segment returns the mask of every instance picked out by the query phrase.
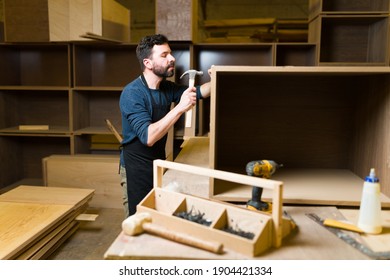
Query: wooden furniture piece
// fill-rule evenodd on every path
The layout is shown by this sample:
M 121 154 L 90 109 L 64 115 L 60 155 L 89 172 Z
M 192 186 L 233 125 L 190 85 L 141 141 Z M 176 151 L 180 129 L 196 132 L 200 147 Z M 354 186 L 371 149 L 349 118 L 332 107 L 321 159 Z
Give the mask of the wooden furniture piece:
M 130 11 L 115 0 L 74 0 L 70 1 L 52 0 L 38 0 L 34 1 L 16 0 L 4 0 L 4 18 L 5 42 L 34 42 L 86 40 L 80 36 L 89 33 L 115 40 L 126 42 L 130 42 Z
M 121 232 L 113 242 L 104 255 L 105 259 L 125 260 L 126 259 L 227 259 L 286 260 L 366 260 L 370 259 L 369 257 L 340 239 L 326 229 L 307 217 L 306 214 L 310 213 L 314 213 L 323 218 L 328 218 L 353 221 L 350 216 L 345 214 L 344 210 L 339 210 L 334 207 L 316 206 L 298 207 L 284 206 L 283 210 L 287 212 L 293 219 L 296 223 L 299 230 L 293 233 L 287 238 L 283 239 L 283 246 L 276 249 L 271 249 L 262 254 L 253 258 L 247 256 L 236 252 L 227 248 L 225 254 L 221 255 L 214 254 L 147 234 L 143 234 L 138 236 L 128 236 Z M 390 251 L 389 242 L 390 237 L 389 232 L 390 227 L 389 220 L 390 211 L 383 211 L 384 224 L 385 232 L 380 235 L 372 235 L 367 237 L 371 239 L 370 241 L 362 240 L 359 234 L 351 232 L 346 233 L 370 248 L 375 251 Z M 354 216 L 359 211 L 347 209 Z M 379 249 L 377 244 L 382 244 Z
M 383 194 L 390 196 L 390 174 L 388 165 L 389 147 L 389 120 L 387 116 L 390 111 L 390 67 L 264 67 L 214 66 L 212 70 L 211 120 L 210 139 L 210 168 L 245 174 L 245 166 L 249 161 L 261 159 L 271 159 L 285 165 L 272 177 L 283 182 L 287 185 L 296 185 L 301 191 L 301 196 L 306 197 L 308 189 L 329 190 L 327 198 L 337 197 L 348 184 L 360 190 L 363 185 L 363 180 L 371 168 L 375 168 L 381 181 Z M 232 201 L 242 201 L 247 199 L 249 191 L 237 185 L 213 180 L 211 184 L 213 198 Z
M 77 229 L 79 223 L 75 218 L 86 209 L 87 205 L 93 194 L 93 190 L 89 189 L 61 188 L 52 188 L 32 186 L 20 186 L 0 196 L 0 259 L 40 259 L 45 258 L 49 255 Z
M 390 8 L 388 0 L 379 0 L 371 1 L 367 0 L 361 1 L 315 0 L 309 0 L 309 33 L 308 42 L 317 44 L 317 57 L 318 65 L 361 65 L 384 66 L 389 64 L 389 56 L 388 52 L 389 46 L 389 14 Z
M 89 189 L 94 189 L 94 195 L 89 204 L 92 207 L 122 209 L 122 199 L 123 195 L 120 183 L 119 166 L 119 155 L 77 154 L 79 155 L 53 155 L 46 157 L 42 160 L 43 168 L 43 172 L 44 186 L 55 187 Z
M 8 163 L 1 166 L 0 188 L 23 184 L 35 184 L 42 185 L 42 159 L 51 155 L 100 154 L 109 153 L 119 155 L 119 144 L 106 125 L 105 119 L 109 119 L 117 129 L 121 132 L 121 122 L 118 102 L 121 91 L 126 84 L 139 75 L 139 65 L 135 53 L 136 44 L 117 44 L 77 42 L 71 43 L 0 44 L 0 105 L 3 109 L 0 113 L 0 156 Z M 189 69 L 189 44 L 171 44 L 179 66 L 176 73 Z M 115 148 L 105 149 L 93 144 L 97 136 L 105 138 L 111 137 L 111 142 Z M 49 127 L 49 129 L 37 130 L 20 130 L 19 125 Z

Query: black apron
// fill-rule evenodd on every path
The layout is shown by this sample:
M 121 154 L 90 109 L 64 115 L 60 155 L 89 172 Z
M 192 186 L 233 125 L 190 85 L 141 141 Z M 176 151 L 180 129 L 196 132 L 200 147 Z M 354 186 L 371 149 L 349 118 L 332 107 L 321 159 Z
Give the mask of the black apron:
M 133 215 L 136 211 L 136 207 L 141 201 L 153 188 L 153 160 L 158 159 L 165 159 L 165 147 L 167 136 L 165 136 L 157 142 L 151 147 L 149 147 L 141 143 L 137 137 L 129 143 L 123 146 L 123 152 L 126 171 L 128 201 L 129 211 L 129 215 Z M 143 76 L 141 77 L 150 94 L 152 103 L 152 123 L 156 122 L 163 118 L 170 110 L 170 104 L 164 106 L 159 103 L 155 102 L 151 92 Z M 161 94 L 159 98 L 164 98 Z

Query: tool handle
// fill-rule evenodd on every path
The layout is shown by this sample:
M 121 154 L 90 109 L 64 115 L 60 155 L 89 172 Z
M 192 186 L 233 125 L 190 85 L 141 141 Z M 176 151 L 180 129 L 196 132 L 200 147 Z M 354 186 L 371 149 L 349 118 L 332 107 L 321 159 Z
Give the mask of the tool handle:
M 194 107 L 193 108 L 186 112 L 185 117 L 185 127 L 189 128 L 192 127 L 192 119 Z M 189 88 L 190 88 L 194 87 L 195 81 L 195 77 L 193 78 L 189 78 Z
M 330 219 L 326 219 L 323 221 L 323 225 L 333 227 L 342 229 L 356 232 L 361 233 L 365 232 L 364 231 L 358 227 L 352 224 L 336 220 Z
M 217 254 L 221 254 L 223 250 L 223 244 L 218 242 L 208 241 L 202 240 L 193 236 L 177 232 L 174 232 L 154 223 L 144 223 L 143 226 L 144 231 L 149 233 L 155 235 L 180 243 L 201 249 L 212 252 Z
M 194 78 L 190 78 L 189 81 L 189 87 L 194 87 L 195 81 L 195 76 Z

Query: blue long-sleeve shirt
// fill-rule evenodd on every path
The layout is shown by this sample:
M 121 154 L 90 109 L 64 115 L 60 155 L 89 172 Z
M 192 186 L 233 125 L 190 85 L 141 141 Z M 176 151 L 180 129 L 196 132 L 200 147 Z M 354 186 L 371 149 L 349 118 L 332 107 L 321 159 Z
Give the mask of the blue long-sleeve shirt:
M 164 80 L 160 83 L 159 89 L 149 89 L 144 84 L 140 76 L 127 85 L 126 85 L 121 94 L 119 102 L 122 120 L 122 129 L 123 139 L 122 144 L 127 144 L 137 137 L 146 146 L 148 139 L 148 126 L 152 123 L 153 107 L 152 99 L 160 106 L 166 106 L 170 107 L 172 102 L 179 103 L 182 93 L 189 87 L 184 85 L 179 85 L 170 81 Z M 196 86 L 197 96 L 198 99 L 202 98 L 200 90 L 200 86 Z M 123 163 L 122 158 L 121 161 Z

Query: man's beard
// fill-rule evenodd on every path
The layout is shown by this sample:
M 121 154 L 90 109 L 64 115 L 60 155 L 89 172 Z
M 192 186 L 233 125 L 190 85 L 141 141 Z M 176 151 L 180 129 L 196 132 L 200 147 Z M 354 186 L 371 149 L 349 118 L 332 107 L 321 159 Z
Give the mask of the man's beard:
M 154 66 L 153 69 L 153 73 L 157 76 L 163 78 L 172 77 L 174 74 L 174 64 L 170 64 L 170 65 L 164 68 L 165 67 L 158 66 Z M 172 67 L 173 67 L 173 70 L 167 70 Z

